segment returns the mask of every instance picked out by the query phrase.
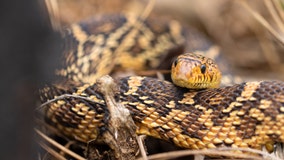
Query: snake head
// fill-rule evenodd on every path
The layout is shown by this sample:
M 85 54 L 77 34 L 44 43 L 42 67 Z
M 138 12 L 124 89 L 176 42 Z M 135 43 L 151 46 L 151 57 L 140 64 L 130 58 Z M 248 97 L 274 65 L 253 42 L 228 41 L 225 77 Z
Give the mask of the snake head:
M 172 66 L 171 74 L 172 80 L 177 86 L 184 87 L 191 89 L 196 89 L 215 88 L 219 87 L 221 80 L 221 73 L 217 65 L 212 59 L 205 57 L 201 55 L 190 53 L 186 53 L 177 57 L 177 58 L 172 65 Z

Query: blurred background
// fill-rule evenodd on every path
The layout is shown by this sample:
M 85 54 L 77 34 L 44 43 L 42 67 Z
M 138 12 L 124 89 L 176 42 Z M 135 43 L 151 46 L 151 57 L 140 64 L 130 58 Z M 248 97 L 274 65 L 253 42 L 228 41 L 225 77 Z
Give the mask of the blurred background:
M 42 81 L 49 79 L 49 76 L 45 76 L 45 72 L 41 69 L 41 59 L 48 59 L 51 50 L 48 46 L 57 41 L 52 41 L 53 37 L 58 36 L 52 30 L 49 24 L 48 15 L 44 7 L 44 3 L 36 0 L 18 1 L 14 0 L 0 1 L 0 78 L 0 143 L 0 159 L 35 159 L 36 155 L 35 150 L 33 127 L 33 115 L 35 107 L 36 97 L 35 95 L 36 89 Z
M 34 142 L 33 121 L 33 112 L 36 105 L 36 89 L 51 80 L 53 71 L 58 63 L 58 55 L 60 55 L 60 37 L 59 33 L 55 31 L 72 23 L 77 22 L 98 14 L 114 12 L 118 13 L 131 12 L 138 14 L 142 13 L 148 1 L 144 0 L 119 0 L 115 1 L 107 0 L 86 0 L 82 1 L 72 0 L 47 0 L 46 2 L 37 0 L 31 0 L 21 1 L 9 0 L 11 1 L 0 1 L 0 69 L 1 73 L 0 86 L 1 91 L 0 106 L 0 128 L 1 146 L 0 159 L 35 159 L 37 156 L 36 151 L 36 146 Z M 182 23 L 193 26 L 206 35 L 211 41 L 220 46 L 226 58 L 231 65 L 234 72 L 247 80 L 258 80 L 271 79 L 284 80 L 283 51 L 284 16 L 283 9 L 283 5 L 281 0 L 269 1 L 249 0 L 251 1 L 239 0 L 214 0 L 210 1 L 200 0 L 157 0 L 152 14 L 155 15 L 170 17 L 178 20 Z

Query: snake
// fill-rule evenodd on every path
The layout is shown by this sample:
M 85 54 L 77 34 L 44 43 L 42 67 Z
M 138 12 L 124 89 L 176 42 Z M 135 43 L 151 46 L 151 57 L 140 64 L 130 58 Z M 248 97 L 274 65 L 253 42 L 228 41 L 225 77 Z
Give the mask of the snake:
M 172 75 L 176 77 L 180 87 L 171 82 L 151 77 L 137 76 L 129 76 L 116 79 L 117 88 L 114 98 L 128 110 L 136 126 L 136 134 L 150 136 L 170 142 L 182 148 L 195 149 L 205 149 L 223 147 L 263 149 L 263 147 L 272 152 L 274 143 L 284 143 L 284 82 L 278 81 L 254 81 L 218 87 L 221 82 L 217 79 L 224 72 L 210 69 L 210 65 L 216 67 L 213 60 L 194 55 L 194 59 L 189 61 L 188 55 L 183 55 L 173 62 L 172 68 L 177 68 Z M 86 143 L 96 139 L 107 130 L 107 123 L 110 113 L 106 106 L 106 101 L 96 81 L 101 76 L 111 74 L 118 70 L 134 70 L 132 71 L 160 68 L 162 62 L 166 60 L 168 55 L 175 55 L 187 51 L 195 51 L 194 53 L 208 53 L 212 48 L 212 44 L 209 44 L 193 31 L 182 27 L 177 21 L 150 17 L 145 19 L 135 16 L 114 14 L 116 15 L 103 15 L 69 26 L 63 33 L 65 48 L 63 55 L 62 67 L 55 72 L 59 80 L 39 90 L 41 103 L 46 103 L 43 113 L 46 122 L 51 125 L 64 136 Z M 193 89 L 187 89 L 183 77 L 189 78 L 193 75 L 179 76 L 176 70 L 183 72 L 183 66 L 189 64 L 200 64 L 197 69 L 198 76 L 189 81 L 196 82 Z M 212 81 L 213 85 L 209 88 L 205 82 Z M 73 95 L 69 97 L 57 98 L 62 95 Z M 205 74 L 205 77 L 200 77 L 200 74 Z M 197 91 L 194 87 L 201 87 Z M 219 58 L 215 56 L 214 60 Z

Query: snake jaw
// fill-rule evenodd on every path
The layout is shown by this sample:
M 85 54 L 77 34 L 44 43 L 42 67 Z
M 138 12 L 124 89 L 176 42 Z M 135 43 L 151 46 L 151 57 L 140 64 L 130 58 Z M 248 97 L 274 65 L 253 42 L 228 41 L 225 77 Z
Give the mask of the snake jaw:
M 218 88 L 220 84 L 221 80 L 221 73 L 219 70 L 217 65 L 210 59 L 199 55 L 188 53 L 182 55 L 178 57 L 172 65 L 172 72 L 171 76 L 174 83 L 179 86 L 188 88 L 193 89 Z

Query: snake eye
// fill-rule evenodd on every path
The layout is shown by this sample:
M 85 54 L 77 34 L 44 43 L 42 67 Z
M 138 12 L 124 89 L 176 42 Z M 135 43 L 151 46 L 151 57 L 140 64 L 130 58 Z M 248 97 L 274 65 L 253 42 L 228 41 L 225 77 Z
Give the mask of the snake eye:
M 204 64 L 203 63 L 200 67 L 202 75 L 203 74 L 204 74 L 206 70 L 206 65 Z
M 178 59 L 175 59 L 174 64 L 174 66 L 177 66 L 178 62 Z

